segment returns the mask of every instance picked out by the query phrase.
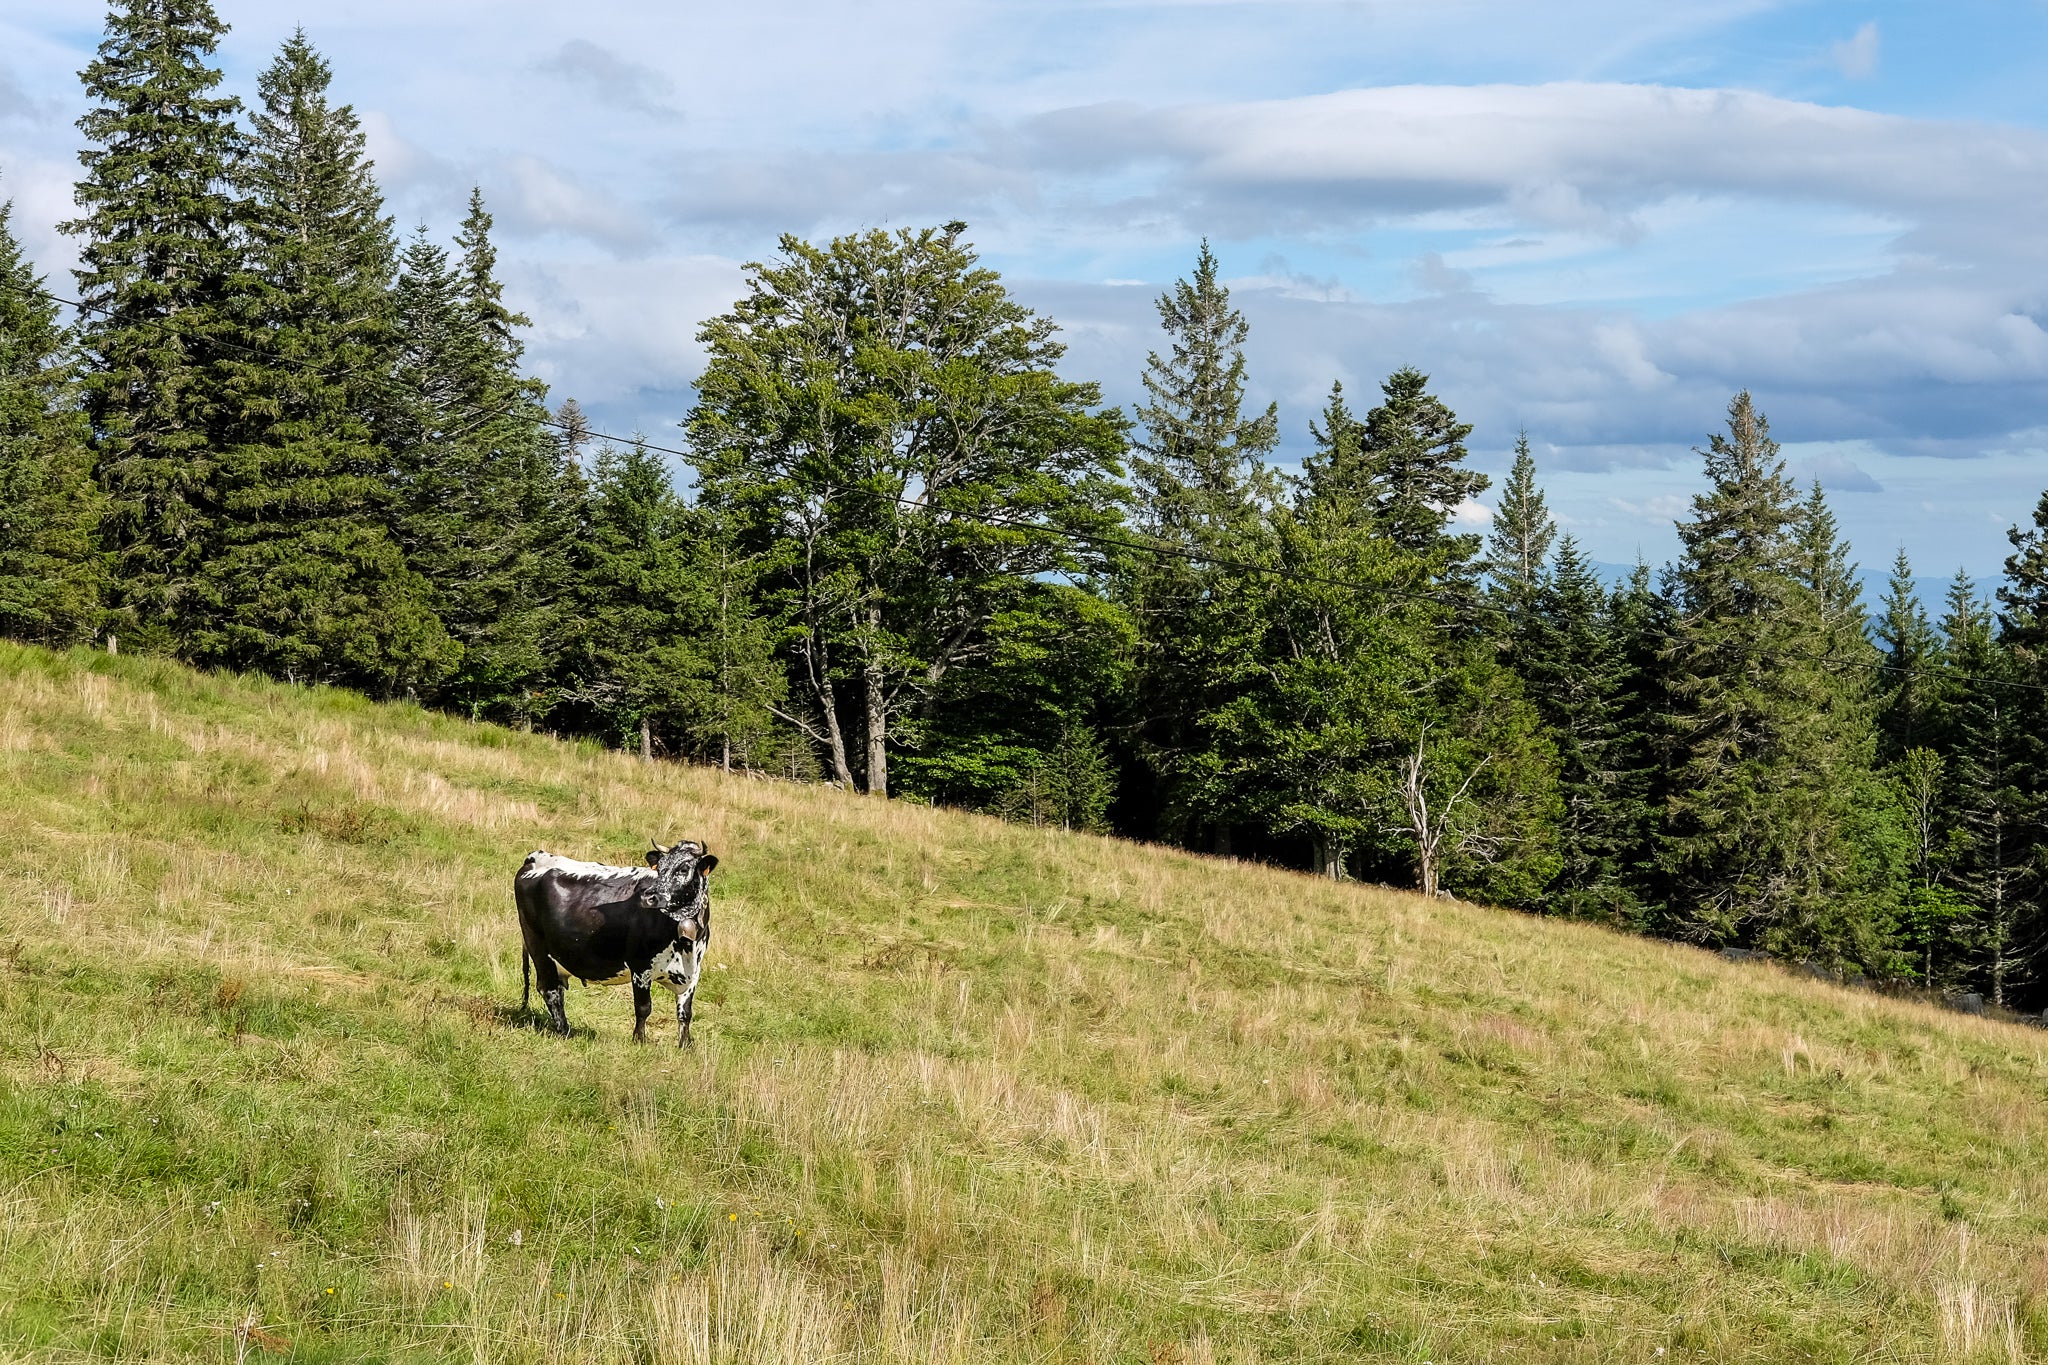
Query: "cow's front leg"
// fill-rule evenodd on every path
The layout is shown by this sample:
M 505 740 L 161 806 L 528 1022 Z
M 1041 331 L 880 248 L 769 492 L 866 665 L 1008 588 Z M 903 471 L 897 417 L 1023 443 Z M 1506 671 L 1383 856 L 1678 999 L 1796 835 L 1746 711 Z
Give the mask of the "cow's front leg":
M 645 1042 L 645 1025 L 652 1012 L 652 1000 L 651 985 L 653 973 L 651 969 L 644 972 L 632 972 L 631 979 L 635 1017 L 632 1037 L 635 1042 Z
M 550 956 L 543 954 L 534 958 L 534 970 L 537 984 L 555 1030 L 563 1037 L 570 1036 L 571 1031 L 566 1018 L 565 1001 L 565 983 L 559 969 Z
M 691 1046 L 690 1026 L 693 1012 L 694 994 L 697 987 L 706 945 L 701 941 L 693 946 L 691 961 L 687 982 L 677 995 L 678 1047 L 683 1048 Z

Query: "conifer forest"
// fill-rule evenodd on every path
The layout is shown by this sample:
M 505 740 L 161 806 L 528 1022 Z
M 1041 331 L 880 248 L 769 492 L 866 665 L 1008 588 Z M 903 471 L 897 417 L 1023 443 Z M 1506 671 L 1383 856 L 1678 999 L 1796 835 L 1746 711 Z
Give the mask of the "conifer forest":
M 207 0 L 121 0 L 85 77 L 74 284 L 40 277 L 0 208 L 0 631 L 25 642 L 141 653 L 343 688 L 684 761 L 1150 841 L 1776 956 L 2036 1013 L 2048 1005 L 2048 494 L 2010 534 L 2002 581 L 1985 589 L 1960 573 L 1942 601 L 1920 601 L 1905 550 L 1873 603 L 1820 485 L 1796 487 L 1750 394 L 1732 394 L 1721 429 L 1699 432 L 1702 465 L 1675 561 L 1611 581 L 1551 518 L 1526 436 L 1502 488 L 1467 464 L 1468 427 L 1431 389 L 1424 356 L 1365 393 L 1334 384 L 1316 413 L 1248 404 L 1247 329 L 1207 245 L 1164 296 L 1136 410 L 1106 407 L 1099 385 L 1063 373 L 1061 332 L 979 263 L 963 222 L 778 243 L 699 335 L 706 362 L 680 432 L 609 439 L 521 367 L 525 318 L 506 303 L 483 196 L 448 236 L 394 231 L 354 112 L 330 94 L 330 67 L 300 34 L 240 98 L 209 62 L 224 29 Z M 1283 425 L 1310 430 L 1316 451 L 1294 475 L 1272 462 Z M 1466 531 L 1453 513 L 1483 492 L 1496 508 L 1489 535 Z

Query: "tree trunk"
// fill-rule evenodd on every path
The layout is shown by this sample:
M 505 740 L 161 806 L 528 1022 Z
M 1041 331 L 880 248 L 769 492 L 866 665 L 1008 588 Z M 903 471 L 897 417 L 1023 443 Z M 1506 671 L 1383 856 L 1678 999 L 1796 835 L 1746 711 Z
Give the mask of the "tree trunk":
M 829 749 L 836 781 L 850 791 L 855 785 L 848 757 L 844 734 L 838 717 L 835 692 L 827 682 L 817 689 L 820 708 L 825 724 Z
M 1231 826 L 1219 823 L 1215 828 L 1213 838 L 1213 853 L 1219 857 L 1231 857 L 1233 848 Z
M 729 733 L 722 736 L 722 744 L 721 765 L 723 772 L 731 773 L 731 741 Z
M 1314 839 L 1314 855 L 1317 874 L 1333 881 L 1343 880 L 1344 872 L 1343 864 L 1345 851 L 1341 842 L 1333 835 L 1319 832 Z
M 887 748 L 888 714 L 885 684 L 880 668 L 871 664 L 866 670 L 866 791 L 871 795 L 886 797 L 888 793 Z
M 651 723 L 644 714 L 639 721 L 641 758 L 645 761 L 652 761 L 653 755 Z

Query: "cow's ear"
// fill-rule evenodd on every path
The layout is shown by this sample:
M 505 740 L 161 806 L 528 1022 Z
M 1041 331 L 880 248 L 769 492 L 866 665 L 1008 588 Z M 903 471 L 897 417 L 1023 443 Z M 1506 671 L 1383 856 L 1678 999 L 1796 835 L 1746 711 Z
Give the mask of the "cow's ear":
M 649 867 L 657 867 L 661 859 L 662 855 L 658 848 L 651 848 L 645 855 L 646 862 Z
M 697 866 L 700 873 L 708 874 L 718 866 L 719 860 L 717 856 L 708 854 L 700 859 Z

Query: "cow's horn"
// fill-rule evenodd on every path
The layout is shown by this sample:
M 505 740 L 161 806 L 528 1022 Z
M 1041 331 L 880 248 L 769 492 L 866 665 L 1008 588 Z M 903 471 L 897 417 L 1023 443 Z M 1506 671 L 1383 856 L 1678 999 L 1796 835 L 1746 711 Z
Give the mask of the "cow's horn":
M 650 843 L 652 850 L 660 854 L 666 854 L 669 850 L 669 848 L 650 838 Z

